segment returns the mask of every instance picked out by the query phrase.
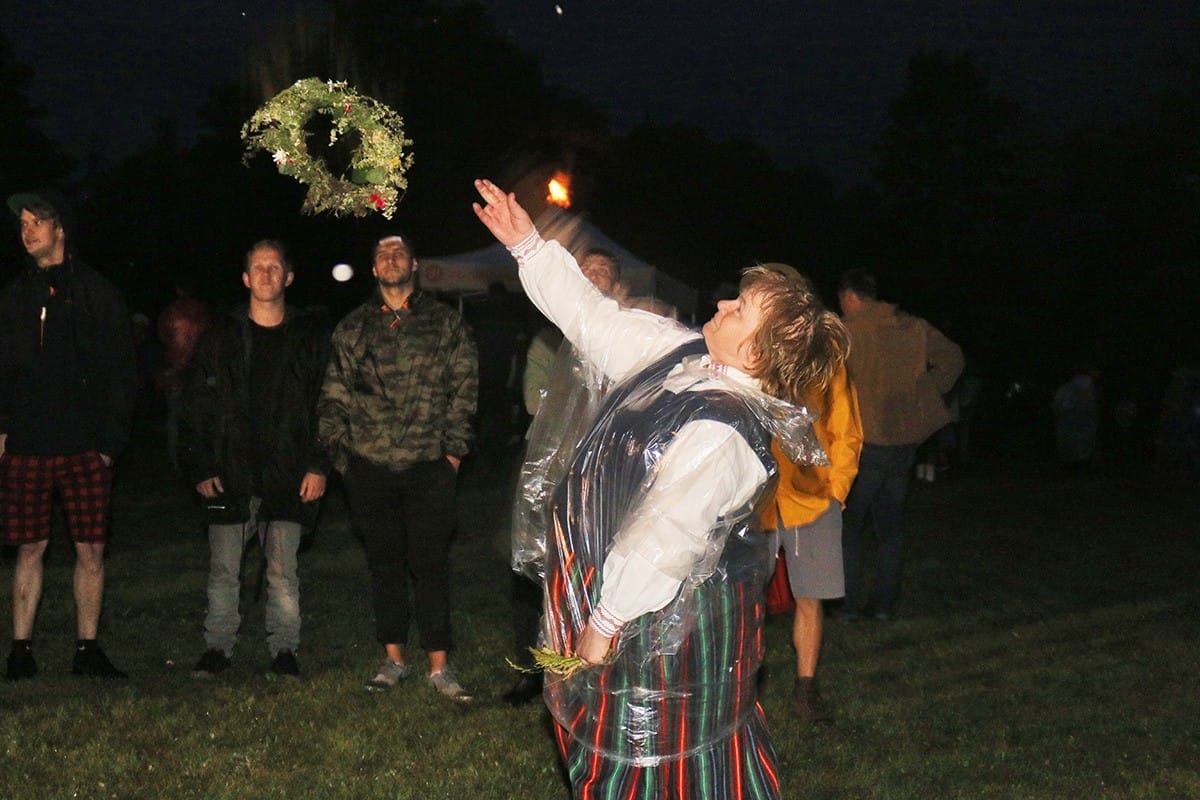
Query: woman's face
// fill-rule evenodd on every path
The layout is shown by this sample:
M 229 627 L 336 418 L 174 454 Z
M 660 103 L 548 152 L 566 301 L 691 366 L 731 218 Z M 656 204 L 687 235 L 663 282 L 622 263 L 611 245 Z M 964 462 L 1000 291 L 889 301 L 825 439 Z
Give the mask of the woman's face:
M 718 301 L 716 313 L 701 329 L 711 357 L 717 363 L 736 368 L 751 375 L 756 359 L 752 353 L 753 338 L 761 320 L 764 296 L 761 291 L 743 291 L 736 299 Z

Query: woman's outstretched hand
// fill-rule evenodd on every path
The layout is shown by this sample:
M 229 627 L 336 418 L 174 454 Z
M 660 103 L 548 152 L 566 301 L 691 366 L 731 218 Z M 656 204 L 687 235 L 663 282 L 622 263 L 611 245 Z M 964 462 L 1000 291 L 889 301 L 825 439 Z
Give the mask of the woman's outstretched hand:
M 504 192 L 491 182 L 484 179 L 477 179 L 474 184 L 484 203 L 473 203 L 473 209 L 481 221 L 499 241 L 507 247 L 512 247 L 519 243 L 533 231 L 534 227 L 529 215 L 517 202 L 514 194 Z

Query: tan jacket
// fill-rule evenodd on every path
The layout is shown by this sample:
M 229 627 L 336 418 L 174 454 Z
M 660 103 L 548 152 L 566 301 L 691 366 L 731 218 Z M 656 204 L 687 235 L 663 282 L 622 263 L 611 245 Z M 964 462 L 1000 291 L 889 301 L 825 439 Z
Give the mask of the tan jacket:
M 957 345 L 923 319 L 898 311 L 893 304 L 863 299 L 861 308 L 843 318 L 852 338 L 847 367 L 858 393 L 865 442 L 874 445 L 895 445 L 918 444 L 952 420 L 942 397 L 952 388 L 964 366 L 962 351 Z

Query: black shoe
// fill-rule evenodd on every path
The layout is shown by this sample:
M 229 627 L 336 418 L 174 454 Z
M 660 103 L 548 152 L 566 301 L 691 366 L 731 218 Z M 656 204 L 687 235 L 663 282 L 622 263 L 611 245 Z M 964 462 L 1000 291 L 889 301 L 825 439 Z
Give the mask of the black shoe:
M 74 655 L 72 673 L 79 676 L 109 678 L 128 678 L 127 674 L 114 666 L 97 643 L 92 643 L 78 645 Z
M 876 621 L 889 622 L 893 619 L 894 614 L 890 609 L 879 607 L 872 602 L 864 606 L 862 614 L 866 618 L 872 619 Z
M 543 689 L 543 682 L 541 674 L 522 674 L 514 686 L 500 696 L 502 701 L 511 706 L 516 707 L 527 704 L 542 695 Z
M 191 672 L 191 678 L 203 680 L 213 678 L 228 669 L 231 665 L 231 660 L 220 649 L 209 649 L 201 657 Z
M 793 701 L 793 714 L 801 724 L 828 723 L 832 720 L 820 697 L 814 678 L 797 678 L 794 690 Z
M 6 679 L 10 681 L 14 681 L 33 678 L 37 672 L 37 666 L 32 654 L 31 645 L 24 643 L 14 643 L 7 660 Z
M 300 674 L 297 660 L 294 654 L 289 650 L 281 650 L 275 656 L 270 666 L 270 672 L 275 675 L 292 678 L 298 678 Z
M 843 603 L 831 609 L 827 614 L 828 617 L 837 620 L 848 622 L 856 622 L 861 619 L 861 615 L 855 604 L 842 602 Z

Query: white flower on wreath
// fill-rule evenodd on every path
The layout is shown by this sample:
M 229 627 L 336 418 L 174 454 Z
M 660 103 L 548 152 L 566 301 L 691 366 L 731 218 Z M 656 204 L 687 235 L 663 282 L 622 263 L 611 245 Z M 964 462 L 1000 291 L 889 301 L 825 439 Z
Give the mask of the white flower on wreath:
M 277 149 L 272 155 L 272 159 L 276 165 L 283 165 L 288 159 L 288 155 L 286 151 L 282 149 Z

